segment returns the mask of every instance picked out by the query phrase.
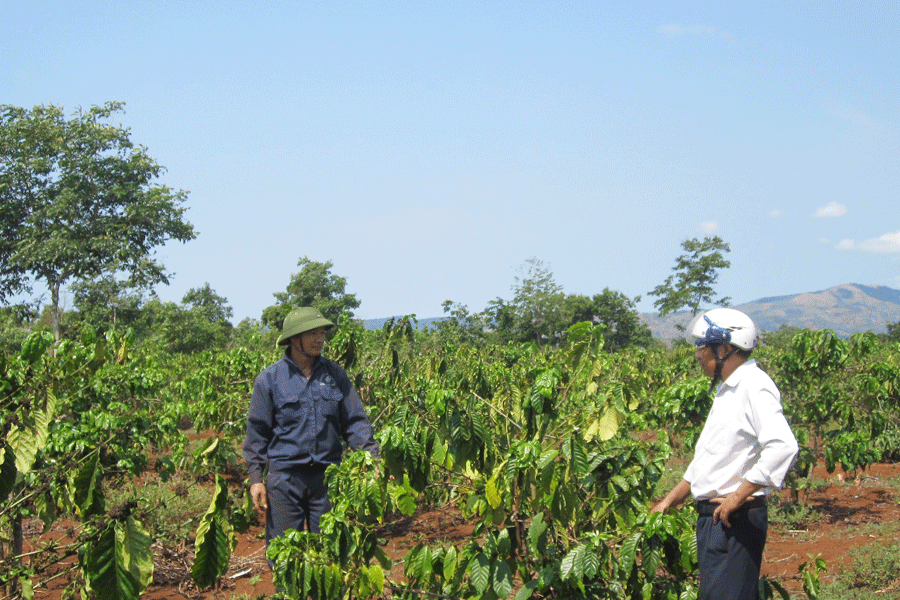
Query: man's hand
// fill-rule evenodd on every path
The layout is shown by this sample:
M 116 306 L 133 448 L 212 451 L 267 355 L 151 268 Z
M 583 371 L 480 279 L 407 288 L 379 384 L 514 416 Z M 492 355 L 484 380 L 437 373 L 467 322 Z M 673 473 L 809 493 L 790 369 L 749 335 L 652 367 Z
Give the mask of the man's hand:
M 752 483 L 745 480 L 741 484 L 737 490 L 731 494 L 725 497 L 719 497 L 711 499 L 711 502 L 719 504 L 713 515 L 713 522 L 717 523 L 721 522 L 724 527 L 730 528 L 731 524 L 729 519 L 733 512 L 746 502 L 753 499 L 753 494 L 762 489 L 764 486 Z
M 664 513 L 670 510 L 671 508 L 670 504 L 664 500 L 653 506 L 651 510 L 651 514 L 656 513 Z
M 652 507 L 651 514 L 656 513 L 662 513 L 666 512 L 670 509 L 678 506 L 685 500 L 690 493 L 690 483 L 682 479 L 669 493 L 664 499 Z
M 731 524 L 729 519 L 732 513 L 750 498 L 742 498 L 736 494 L 732 494 L 726 497 L 711 498 L 711 502 L 720 504 L 713 513 L 713 523 L 717 523 L 721 522 L 724 527 L 730 528 Z
M 261 483 L 255 483 L 250 485 L 250 493 L 256 510 L 261 510 L 265 512 L 268 509 L 267 496 L 265 484 Z

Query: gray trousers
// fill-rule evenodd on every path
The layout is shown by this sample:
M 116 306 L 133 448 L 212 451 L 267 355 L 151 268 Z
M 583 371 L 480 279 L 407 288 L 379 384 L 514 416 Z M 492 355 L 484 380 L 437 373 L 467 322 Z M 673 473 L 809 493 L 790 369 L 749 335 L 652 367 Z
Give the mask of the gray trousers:
M 726 528 L 720 523 L 714 524 L 711 516 L 698 517 L 696 532 L 700 575 L 700 587 L 699 600 L 758 600 L 758 584 L 768 525 L 767 506 L 761 507 L 735 511 L 729 519 L 732 527 Z

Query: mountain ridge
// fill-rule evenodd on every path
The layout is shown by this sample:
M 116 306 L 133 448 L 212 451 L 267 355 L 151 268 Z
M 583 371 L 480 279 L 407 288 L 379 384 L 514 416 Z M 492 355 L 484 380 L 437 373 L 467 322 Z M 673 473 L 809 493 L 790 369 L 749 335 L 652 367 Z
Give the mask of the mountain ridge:
M 733 306 L 749 315 L 762 331 L 776 331 L 783 325 L 817 330 L 830 329 L 843 338 L 863 331 L 886 332 L 888 324 L 900 321 L 900 290 L 878 285 L 849 283 L 836 285 L 821 291 L 766 297 Z M 693 317 L 689 310 L 660 317 L 655 313 L 640 313 L 640 320 L 650 328 L 653 336 L 668 342 L 685 335 L 677 326 L 687 327 Z M 369 319 L 364 322 L 366 329 L 378 329 L 392 317 L 379 319 Z M 417 318 L 419 329 L 425 326 L 432 327 L 444 317 Z
M 837 285 L 820 291 L 768 297 L 733 306 L 750 316 L 762 331 L 776 331 L 783 325 L 817 330 L 830 329 L 842 337 L 866 331 L 881 333 L 886 332 L 888 324 L 900 321 L 900 290 L 876 285 L 850 283 Z M 661 317 L 655 314 L 641 314 L 641 320 L 649 326 L 655 337 L 668 341 L 685 335 L 677 326 L 686 326 L 693 316 L 688 310 Z

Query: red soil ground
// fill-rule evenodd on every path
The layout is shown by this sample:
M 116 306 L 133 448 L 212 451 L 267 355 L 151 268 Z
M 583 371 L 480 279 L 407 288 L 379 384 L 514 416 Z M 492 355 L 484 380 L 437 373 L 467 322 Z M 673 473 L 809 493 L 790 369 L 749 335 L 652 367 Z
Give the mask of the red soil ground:
M 896 522 L 900 519 L 897 487 L 900 476 L 900 464 L 878 464 L 852 478 L 839 474 L 816 473 L 825 483 L 805 496 L 806 502 L 815 509 L 812 521 L 796 528 L 771 527 L 764 558 L 763 574 L 775 579 L 790 591 L 793 597 L 804 598 L 798 568 L 802 563 L 810 560 L 808 554 L 821 554 L 828 566 L 828 573 L 822 577 L 823 582 L 829 581 L 853 560 L 849 553 L 852 548 L 892 543 L 897 538 L 884 539 L 868 525 Z M 143 597 L 149 600 L 225 600 L 244 594 L 253 600 L 273 594 L 274 590 L 265 560 L 261 527 L 254 527 L 247 533 L 239 535 L 229 572 L 217 588 L 199 591 L 190 580 L 189 569 L 194 549 L 190 547 L 172 548 L 155 547 L 156 559 L 155 581 Z M 386 535 L 386 552 L 393 557 L 402 557 L 417 543 L 463 543 L 473 529 L 451 509 L 433 509 L 393 523 Z M 59 578 L 36 590 L 35 597 L 41 600 L 58 600 L 66 582 Z M 893 587 L 884 591 L 884 598 L 900 598 L 900 578 Z M 46 535 L 58 538 L 66 537 L 66 528 L 60 525 Z M 394 567 L 391 577 L 398 580 L 402 573 L 402 564 Z

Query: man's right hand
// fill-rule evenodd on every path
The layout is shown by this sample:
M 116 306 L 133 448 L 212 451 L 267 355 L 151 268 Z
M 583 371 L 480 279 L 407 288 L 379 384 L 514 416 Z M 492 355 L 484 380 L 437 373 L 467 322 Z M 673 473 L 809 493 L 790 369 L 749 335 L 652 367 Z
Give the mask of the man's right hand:
M 266 488 L 264 483 L 255 483 L 250 485 L 250 493 L 256 510 L 266 511 L 268 508 Z

